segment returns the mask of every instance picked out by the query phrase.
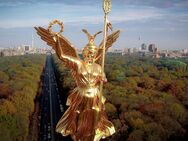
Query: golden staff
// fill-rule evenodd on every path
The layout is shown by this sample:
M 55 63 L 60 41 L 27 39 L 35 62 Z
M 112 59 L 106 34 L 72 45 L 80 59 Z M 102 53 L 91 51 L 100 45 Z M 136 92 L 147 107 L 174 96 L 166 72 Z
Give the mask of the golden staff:
M 111 10 L 111 1 L 109 0 L 103 0 L 103 4 L 104 18 L 104 33 L 103 42 L 103 46 L 102 61 L 102 72 L 104 72 L 104 68 L 105 58 L 106 45 L 107 35 L 107 17 L 109 13 Z M 102 95 L 103 85 L 103 81 L 101 81 L 100 90 Z

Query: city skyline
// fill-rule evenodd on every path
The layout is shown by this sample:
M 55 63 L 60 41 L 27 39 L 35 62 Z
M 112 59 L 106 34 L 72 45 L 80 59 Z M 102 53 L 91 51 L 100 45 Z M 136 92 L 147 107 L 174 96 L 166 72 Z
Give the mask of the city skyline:
M 50 21 L 56 19 L 63 20 L 65 27 L 63 34 L 78 48 L 83 48 L 88 41 L 86 36 L 81 31 L 82 28 L 87 28 L 92 34 L 99 30 L 103 30 L 103 21 L 102 0 L 89 1 L 83 0 L 79 1 L 73 0 L 66 0 L 62 1 L 58 0 L 42 0 L 39 2 L 36 0 L 23 1 L 25 0 L 8 0 L 6 1 L 0 1 L 0 20 L 1 18 L 0 27 L 0 47 L 14 47 L 24 44 L 31 44 L 32 34 L 34 34 L 35 46 L 44 47 L 46 46 L 35 33 L 34 26 L 42 26 L 47 27 Z M 112 11 L 109 16 L 109 19 L 115 29 L 120 29 L 122 32 L 119 39 L 115 45 L 117 49 L 134 47 L 138 47 L 143 43 L 149 44 L 154 43 L 161 49 L 183 49 L 188 48 L 188 0 L 183 0 L 179 1 L 175 0 L 138 0 L 134 1 L 128 0 L 112 0 Z M 99 44 L 102 39 L 102 34 L 96 40 L 96 44 Z

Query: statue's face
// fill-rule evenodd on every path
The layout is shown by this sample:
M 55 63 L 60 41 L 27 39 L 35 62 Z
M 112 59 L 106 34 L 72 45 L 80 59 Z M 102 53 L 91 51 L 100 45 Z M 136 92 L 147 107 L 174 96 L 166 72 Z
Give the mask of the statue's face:
M 86 49 L 86 50 L 83 55 L 84 55 L 84 60 L 91 63 L 95 62 L 95 59 L 97 55 L 98 51 L 97 49 Z
M 94 49 L 90 49 L 88 53 L 89 58 L 96 58 L 97 52 L 98 51 Z

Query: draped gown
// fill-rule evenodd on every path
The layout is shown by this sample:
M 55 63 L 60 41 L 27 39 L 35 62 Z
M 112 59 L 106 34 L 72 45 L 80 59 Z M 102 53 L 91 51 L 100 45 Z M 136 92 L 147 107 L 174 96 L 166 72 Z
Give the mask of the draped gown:
M 64 55 L 63 54 L 60 58 L 65 64 L 68 68 L 70 68 L 74 79 L 77 85 L 77 87 L 72 90 L 68 98 L 66 103 L 69 107 L 59 121 L 56 127 L 56 131 L 60 133 L 64 136 L 70 135 L 74 141 L 98 141 L 102 138 L 112 135 L 115 131 L 113 124 L 108 120 L 104 110 L 105 110 L 104 105 L 105 99 L 100 92 L 99 88 L 100 86 L 100 82 L 106 80 L 104 73 L 101 69 L 101 66 L 95 63 L 91 64 L 86 63 L 82 60 L 72 57 Z

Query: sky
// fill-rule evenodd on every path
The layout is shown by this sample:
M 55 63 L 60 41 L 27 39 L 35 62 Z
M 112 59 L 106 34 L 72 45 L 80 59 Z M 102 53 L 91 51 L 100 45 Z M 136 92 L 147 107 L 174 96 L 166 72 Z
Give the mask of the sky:
M 25 44 L 31 44 L 32 35 L 33 33 L 35 46 L 40 47 L 45 47 L 47 46 L 39 37 L 36 33 L 34 26 L 40 26 L 47 28 L 48 24 L 55 19 L 58 19 L 64 23 L 64 32 L 62 33 L 76 48 L 83 48 L 88 42 L 86 35 L 81 31 L 84 27 L 93 34 L 100 30 L 103 30 L 104 15 L 102 7 L 103 0 L 31 0 L 0 0 L 0 48 L 9 47 L 16 47 Z M 178 49 L 184 49 L 188 48 L 188 0 L 111 0 L 112 4 L 112 8 L 108 20 L 112 23 L 114 30 L 119 29 L 121 30 L 121 34 L 113 48 L 120 49 L 136 47 L 140 47 L 142 43 L 150 44 L 153 43 L 162 50 L 167 49 L 171 50 Z M 97 46 L 101 41 L 104 35 L 102 34 L 97 37 L 96 42 Z

